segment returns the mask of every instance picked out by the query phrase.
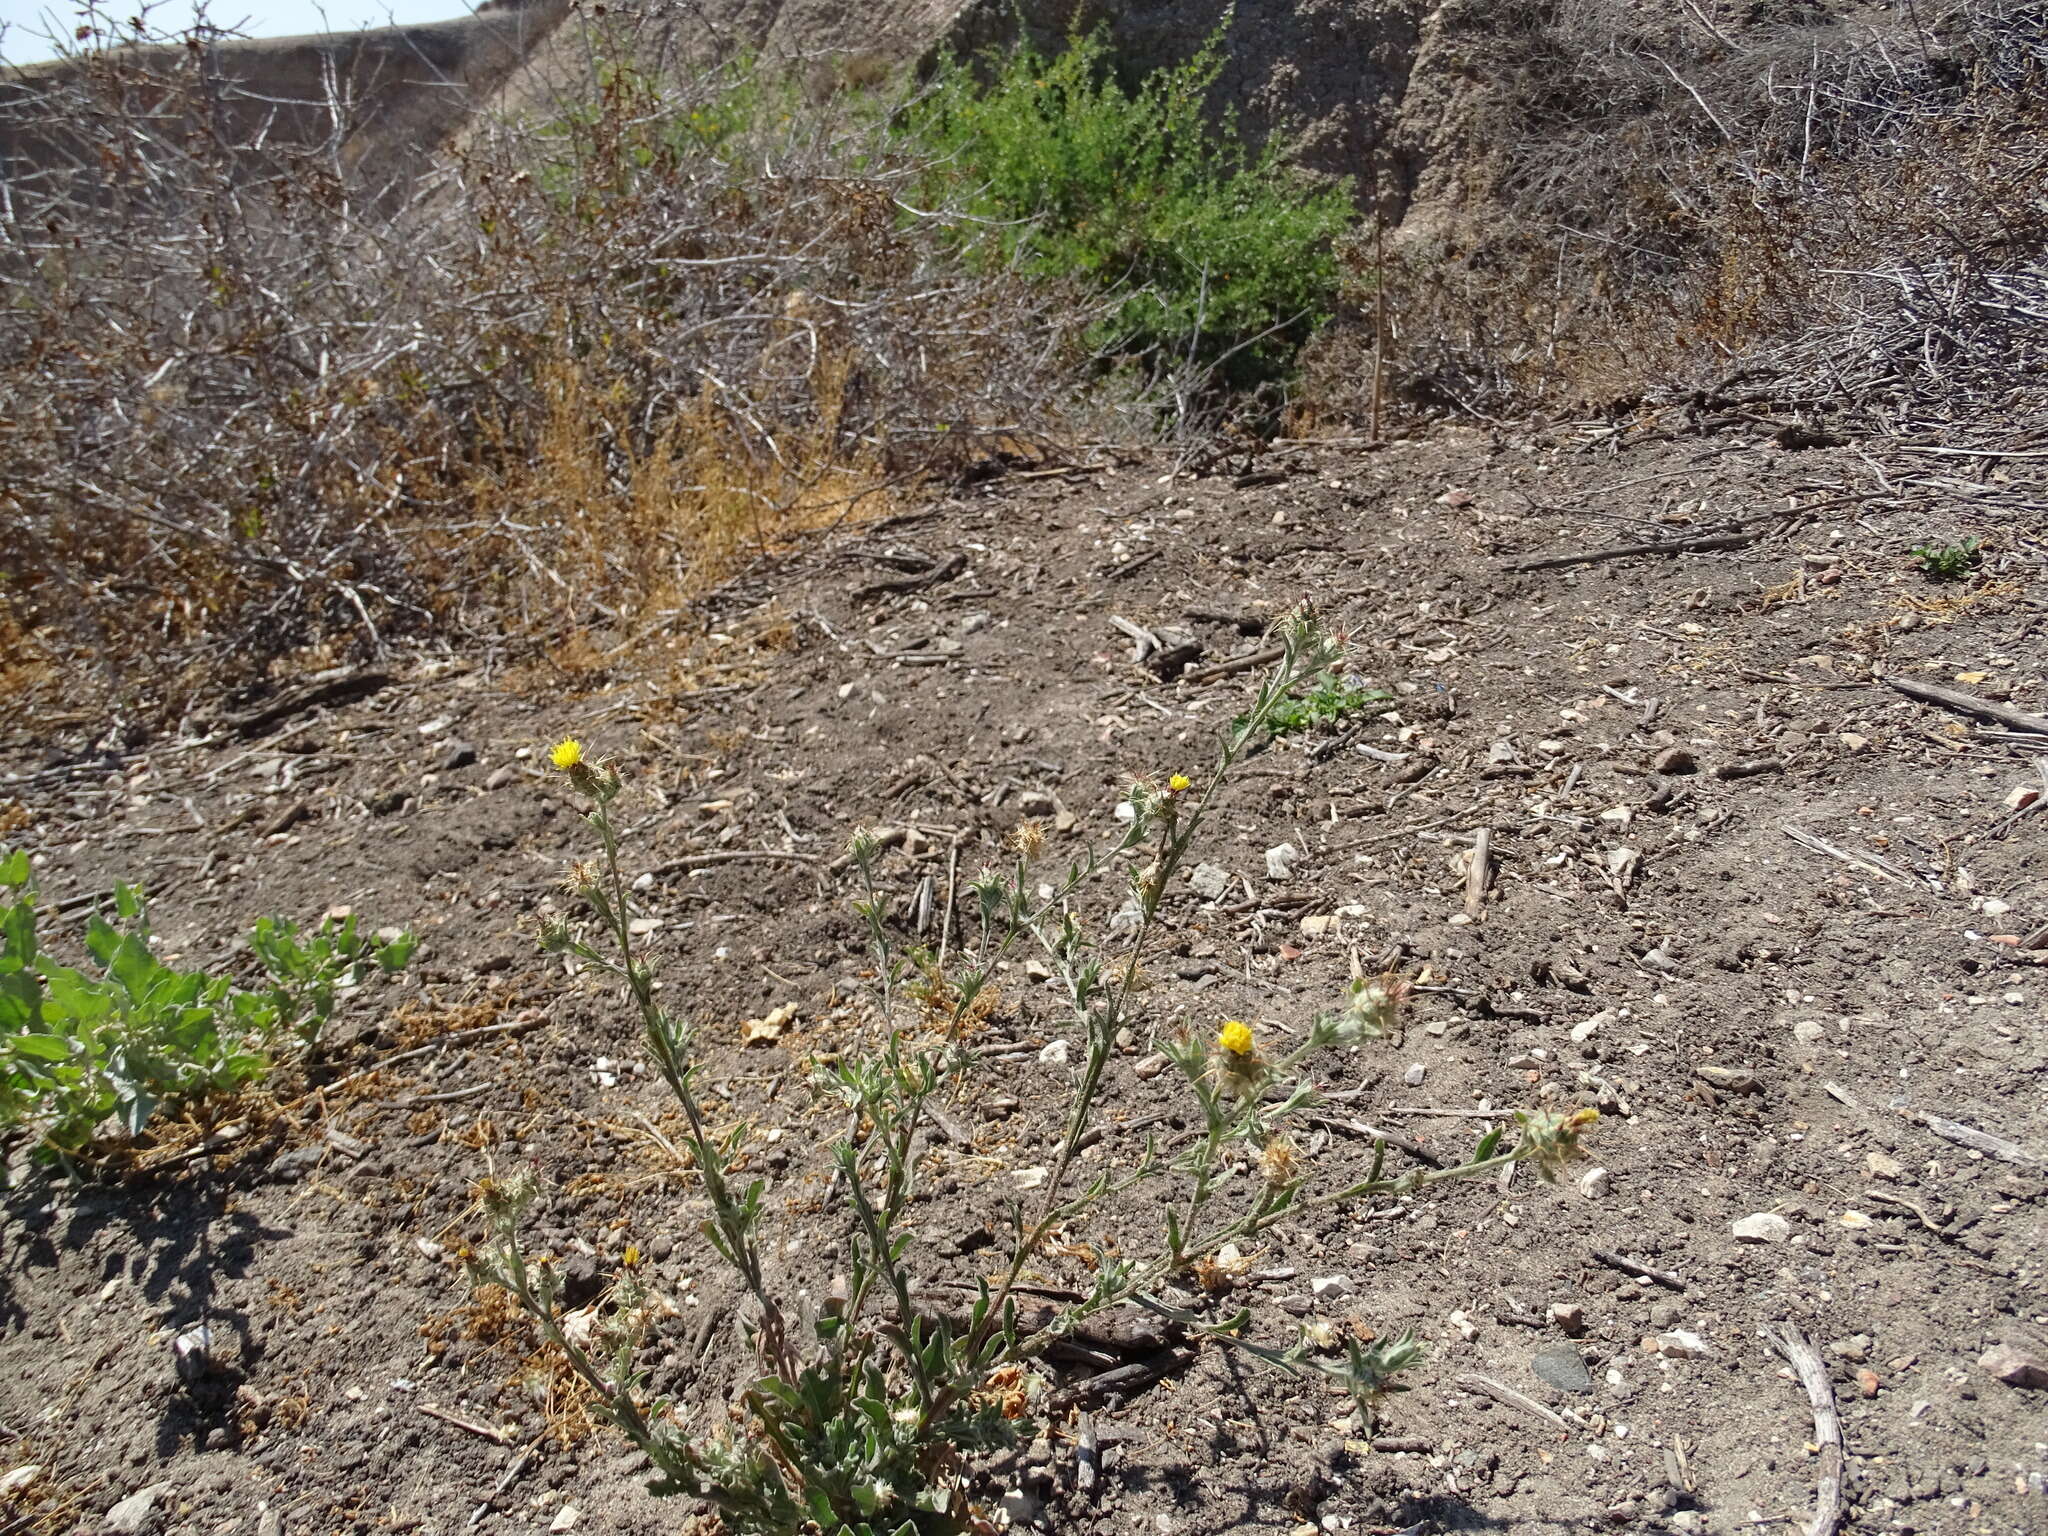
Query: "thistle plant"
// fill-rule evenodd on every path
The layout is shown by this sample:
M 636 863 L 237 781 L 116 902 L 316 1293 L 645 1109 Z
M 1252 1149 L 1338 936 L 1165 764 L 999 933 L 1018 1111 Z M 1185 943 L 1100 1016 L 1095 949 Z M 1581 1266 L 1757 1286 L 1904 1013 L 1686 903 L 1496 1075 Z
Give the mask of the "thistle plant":
M 1160 1042 L 1198 1112 L 1191 1134 L 1166 1147 L 1155 1135 L 1124 1165 L 1102 1158 L 1082 1177 L 1119 1036 L 1148 1024 L 1143 964 L 1167 924 L 1179 876 L 1234 765 L 1266 736 L 1300 684 L 1337 661 L 1337 647 L 1306 614 L 1283 627 L 1283 655 L 1200 775 L 1176 773 L 1128 791 L 1117 837 L 1051 872 L 1042 830 L 1027 824 L 1011 839 L 1004 862 L 971 881 L 959 958 L 943 964 L 898 942 L 879 837 L 856 833 L 850 848 L 878 993 L 856 1045 L 814 1068 L 812 1089 L 847 1112 L 847 1129 L 830 1149 L 848 1267 L 822 1306 L 802 1308 L 777 1294 L 763 1256 L 764 1181 L 740 1175 L 745 1129 L 715 1134 L 697 1095 L 695 1032 L 663 1007 L 634 919 L 613 810 L 624 780 L 565 741 L 552 758 L 586 806 L 600 855 L 569 878 L 588 919 L 550 923 L 543 942 L 615 978 L 640 1020 L 649 1053 L 688 1126 L 682 1140 L 711 1211 L 701 1233 L 748 1295 L 746 1340 L 759 1368 L 721 1421 L 693 1428 L 685 1408 L 650 1397 L 632 1362 L 657 1311 L 630 1270 L 603 1319 L 560 1312 L 551 1269 L 521 1249 L 520 1218 L 535 1192 L 529 1179 L 485 1183 L 488 1234 L 472 1263 L 472 1277 L 507 1289 L 593 1391 L 597 1408 L 652 1459 L 659 1491 L 703 1497 L 736 1532 L 944 1533 L 977 1527 L 968 1459 L 1032 1429 L 1031 1365 L 1050 1345 L 1115 1307 L 1139 1307 L 1290 1373 L 1320 1375 L 1350 1394 L 1368 1418 L 1423 1347 L 1408 1334 L 1367 1344 L 1318 1323 L 1280 1344 L 1252 1339 L 1247 1311 L 1219 1317 L 1195 1295 L 1233 1247 L 1314 1210 L 1397 1196 L 1526 1161 L 1550 1179 L 1574 1156 L 1594 1111 L 1520 1115 L 1513 1143 L 1497 1128 L 1457 1165 L 1388 1173 L 1382 1142 L 1365 1168 L 1320 1178 L 1294 1146 L 1292 1127 L 1319 1102 L 1312 1071 L 1322 1053 L 1380 1038 L 1394 1026 L 1407 987 L 1397 976 L 1358 977 L 1339 1001 L 1276 1048 L 1245 1020 L 1180 1029 Z M 1057 1147 L 1024 1203 L 1013 1205 L 1007 1258 L 961 1316 L 932 1307 L 919 1286 L 908 1218 L 920 1175 L 919 1133 L 932 1123 L 937 1097 L 970 1084 L 976 1060 L 969 1028 L 1007 958 L 1023 950 L 1045 961 L 1079 1052 Z M 1104 1236 L 1080 1297 L 1027 1328 L 1014 1298 L 1028 1271 L 1084 1231 Z M 1140 1237 L 1112 1218 L 1144 1193 L 1159 1212 L 1156 1230 Z

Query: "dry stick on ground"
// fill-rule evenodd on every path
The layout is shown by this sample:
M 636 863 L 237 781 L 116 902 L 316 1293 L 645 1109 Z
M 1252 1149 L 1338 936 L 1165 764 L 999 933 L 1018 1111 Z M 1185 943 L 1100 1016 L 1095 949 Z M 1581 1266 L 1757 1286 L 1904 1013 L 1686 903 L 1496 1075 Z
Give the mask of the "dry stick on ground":
M 857 604 L 878 596 L 908 594 L 952 579 L 964 571 L 967 557 L 957 552 L 925 572 L 909 577 L 875 583 L 857 590 L 851 599 Z
M 1820 1474 L 1814 1514 L 1807 1528 L 1807 1536 L 1834 1536 L 1842 1515 L 1845 1450 L 1837 1406 L 1827 1367 L 1819 1353 L 1797 1328 L 1788 1322 L 1776 1330 L 1766 1327 L 1759 1332 L 1790 1365 L 1808 1394 L 1814 1423 L 1814 1441 L 1820 1448 Z
M 1936 704 L 1954 711 L 2007 726 L 2013 730 L 2048 736 L 2048 717 L 2029 713 L 2000 702 L 1989 700 L 1951 688 L 1902 678 L 1888 676 L 1882 679 L 1892 689 L 1922 701 Z
M 2031 1164 L 2040 1161 L 2019 1144 L 1946 1118 L 1922 1112 L 1915 1117 L 1924 1127 L 1945 1139 L 2003 1161 L 2019 1164 Z
M 1245 671 L 1280 659 L 1284 653 L 1284 646 L 1269 646 L 1245 656 L 1234 658 L 1203 668 L 1190 669 L 1182 674 L 1182 682 L 1199 683 Z
M 422 1403 L 419 1412 L 501 1445 L 508 1443 L 506 1433 L 449 1411 L 431 1403 Z
M 1147 1361 L 1119 1366 L 1084 1379 L 1053 1394 L 1047 1405 L 1052 1412 L 1061 1412 L 1086 1402 L 1107 1401 L 1118 1405 L 1128 1401 L 1146 1388 L 1191 1365 L 1197 1357 L 1196 1349 L 1183 1346 L 1170 1349 Z
M 1517 1408 L 1568 1432 L 1571 1427 L 1566 1420 L 1549 1408 L 1516 1390 L 1486 1376 L 1473 1373 L 1457 1376 L 1456 1384 L 1466 1389 L 1480 1392 L 1505 1405 Z
M 538 1452 L 539 1446 L 535 1444 L 529 1446 L 509 1464 L 494 1486 L 491 1493 L 472 1511 L 467 1524 L 468 1529 L 473 1530 L 480 1524 L 495 1502 L 511 1485 L 525 1469 Z
M 1669 1289 L 1683 1293 L 1687 1288 L 1685 1282 L 1675 1274 L 1656 1269 L 1608 1250 L 1593 1249 L 1588 1252 L 1595 1261 L 1636 1278 L 1646 1278 Z
M 1367 1138 L 1393 1146 L 1428 1166 L 1439 1169 L 1445 1166 L 1442 1157 L 1418 1141 L 1398 1133 L 1375 1127 L 1361 1120 L 1324 1117 L 1313 1117 L 1309 1123 L 1335 1132 Z
M 1912 884 L 1917 883 L 1909 876 L 1892 865 L 1874 855 L 1848 852 L 1803 829 L 1787 823 L 1780 829 L 1796 843 L 1851 866 L 1871 873 L 1884 880 Z
M 2004 450 L 1992 448 L 1960 448 L 1918 445 L 1890 445 L 1894 451 L 1910 453 L 1974 458 L 2027 459 L 2048 459 L 2048 451 Z
M 1508 571 L 1523 573 L 1643 555 L 1672 555 L 1696 552 L 1729 551 L 1743 548 L 1796 519 L 1799 513 L 1772 512 L 1766 519 L 1751 519 L 1737 531 L 1548 556 L 1509 564 Z

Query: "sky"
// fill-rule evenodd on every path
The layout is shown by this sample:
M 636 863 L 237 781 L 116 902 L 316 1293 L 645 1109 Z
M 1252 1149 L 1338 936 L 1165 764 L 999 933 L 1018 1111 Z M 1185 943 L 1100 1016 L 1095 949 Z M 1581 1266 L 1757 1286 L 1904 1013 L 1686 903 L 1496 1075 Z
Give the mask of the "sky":
M 450 19 L 470 12 L 471 0 L 211 0 L 206 9 L 212 24 L 254 36 L 281 36 Z M 55 51 L 43 38 L 53 31 L 68 36 L 80 20 L 78 0 L 0 0 L 0 58 L 9 63 L 29 63 L 52 56 Z M 148 23 L 153 30 L 175 32 L 192 24 L 196 0 L 162 0 L 148 10 Z M 139 10 L 136 0 L 111 0 L 100 9 L 102 18 L 123 22 Z

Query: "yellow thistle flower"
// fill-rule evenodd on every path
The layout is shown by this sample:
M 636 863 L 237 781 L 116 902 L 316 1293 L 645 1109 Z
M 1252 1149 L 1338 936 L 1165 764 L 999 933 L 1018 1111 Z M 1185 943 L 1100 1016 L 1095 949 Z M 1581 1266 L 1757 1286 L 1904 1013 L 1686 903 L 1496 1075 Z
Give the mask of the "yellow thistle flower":
M 550 759 L 556 769 L 567 772 L 576 768 L 583 763 L 583 748 L 581 743 L 573 738 L 566 738 L 553 747 L 550 754 Z
M 1177 795 L 1184 793 L 1192 788 L 1192 780 L 1184 774 L 1174 774 L 1169 778 L 1168 785 L 1169 792 Z
M 624 1250 L 622 1256 L 622 1263 L 628 1267 L 637 1266 L 641 1260 L 641 1252 L 636 1244 L 629 1244 Z
M 1254 1037 L 1251 1027 L 1242 1020 L 1229 1020 L 1222 1025 L 1216 1043 L 1224 1051 L 1236 1056 L 1248 1056 L 1254 1051 Z

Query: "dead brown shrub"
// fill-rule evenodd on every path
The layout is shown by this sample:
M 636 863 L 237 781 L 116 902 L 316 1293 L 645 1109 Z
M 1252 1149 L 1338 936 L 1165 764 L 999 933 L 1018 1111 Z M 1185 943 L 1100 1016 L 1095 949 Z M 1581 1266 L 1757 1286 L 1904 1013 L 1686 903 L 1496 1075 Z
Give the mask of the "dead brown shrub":
M 598 84 L 515 118 L 478 122 L 432 175 L 374 185 L 338 101 L 327 142 L 255 146 L 261 128 L 209 121 L 205 54 L 109 53 L 63 88 L 0 108 L 61 118 L 63 135 L 14 136 L 0 227 L 0 635 L 9 685 L 100 692 L 132 722 L 163 723 L 199 695 L 255 685 L 292 666 L 355 661 L 430 634 L 559 643 L 596 625 L 624 637 L 650 612 L 688 629 L 687 604 L 741 566 L 808 530 L 875 508 L 894 490 L 1056 431 L 1074 307 L 1055 291 L 962 256 L 947 209 L 915 209 L 900 194 L 920 169 L 854 90 L 814 99 L 739 75 L 642 71 L 624 22 L 600 39 Z

